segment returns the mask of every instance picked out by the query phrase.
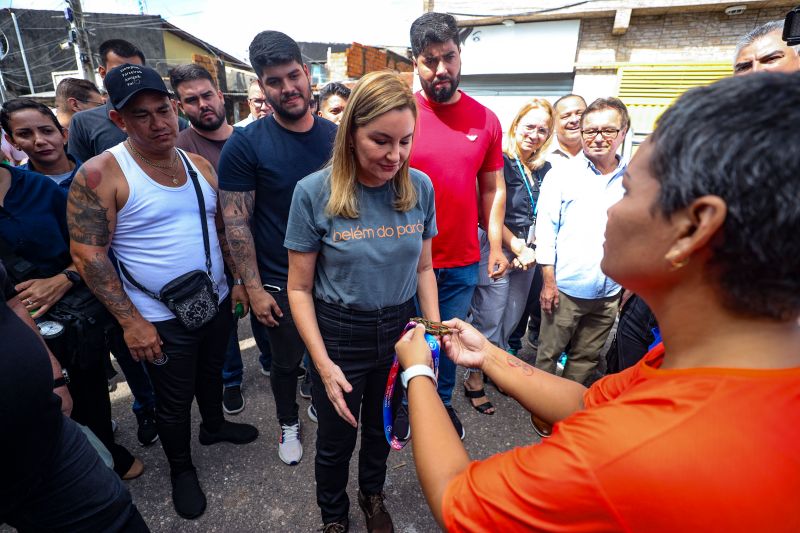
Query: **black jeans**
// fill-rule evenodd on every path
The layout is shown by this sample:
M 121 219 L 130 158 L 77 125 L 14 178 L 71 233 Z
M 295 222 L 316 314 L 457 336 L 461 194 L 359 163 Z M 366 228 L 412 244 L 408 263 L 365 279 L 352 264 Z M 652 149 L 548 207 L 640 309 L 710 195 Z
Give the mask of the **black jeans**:
M 84 366 L 74 365 L 67 367 L 70 377 L 68 388 L 73 401 L 73 407 L 71 418 L 75 421 L 89 428 L 103 443 L 107 447 L 113 458 L 114 464 L 114 470 L 119 476 L 123 476 L 130 468 L 134 462 L 134 458 L 128 450 L 115 442 L 111 420 L 111 406 L 103 356 L 107 358 L 107 353 L 97 357 L 92 364 Z
M 292 425 L 298 423 L 298 405 L 296 401 L 297 387 L 297 373 L 305 350 L 305 346 L 296 327 L 289 305 L 287 293 L 285 289 L 277 293 L 271 293 L 283 313 L 283 317 L 275 317 L 279 325 L 275 327 L 268 327 L 254 320 L 253 325 L 254 336 L 256 340 L 266 329 L 272 353 L 270 382 L 275 401 L 278 421 L 282 425 Z
M 6 516 L 0 516 L 0 524 L 4 519 L 21 533 L 43 531 L 84 532 L 114 532 L 141 533 L 150 531 L 132 501 L 130 494 L 117 475 L 104 464 L 83 433 L 72 420 L 63 417 L 61 421 L 62 427 L 58 444 L 52 457 L 41 459 L 48 462 L 45 474 L 23 499 L 21 505 Z
M 232 322 L 229 296 L 220 303 L 218 315 L 210 322 L 198 330 L 190 332 L 176 319 L 153 323 L 163 343 L 162 351 L 166 356 L 166 362 L 161 365 L 148 363 L 148 371 L 156 393 L 156 420 L 159 436 L 173 475 L 193 468 L 190 446 L 191 434 L 191 405 L 194 397 L 197 401 L 203 425 L 211 432 L 216 432 L 224 421 L 222 406 L 222 370 L 227 344 Z
M 318 323 L 329 357 L 340 368 L 353 389 L 351 393 L 343 395 L 348 407 L 356 419 L 361 421 L 361 445 L 359 455 L 359 489 L 367 495 L 376 494 L 382 491 L 386 475 L 386 462 L 390 448 L 385 438 L 383 426 L 382 404 L 385 387 L 394 354 L 394 346 L 407 322 L 416 313 L 413 300 L 397 306 L 368 312 L 350 310 L 317 300 L 315 304 Z M 349 499 L 346 492 L 350 460 L 356 443 L 357 431 L 337 414 L 327 395 L 325 387 L 316 369 L 312 364 L 311 373 L 313 401 L 317 411 L 318 423 L 315 464 L 315 477 L 317 485 L 317 502 L 321 509 L 323 522 L 328 523 L 346 518 L 349 510 Z M 399 403 L 400 395 L 396 395 L 395 401 Z

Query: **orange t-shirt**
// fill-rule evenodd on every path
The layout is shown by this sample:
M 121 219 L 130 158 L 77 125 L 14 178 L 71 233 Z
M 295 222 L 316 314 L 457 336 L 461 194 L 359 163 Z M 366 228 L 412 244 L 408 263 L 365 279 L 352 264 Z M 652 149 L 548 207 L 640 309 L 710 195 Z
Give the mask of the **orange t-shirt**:
M 665 349 L 659 344 L 635 366 L 597 382 L 584 394 L 585 409 L 556 424 L 552 437 L 539 444 L 519 448 L 474 463 L 447 486 L 443 501 L 444 518 L 448 531 L 501 531 L 546 530 L 568 532 L 627 531 L 665 532 L 686 531 L 800 532 L 800 368 L 769 370 L 710 368 L 660 370 Z

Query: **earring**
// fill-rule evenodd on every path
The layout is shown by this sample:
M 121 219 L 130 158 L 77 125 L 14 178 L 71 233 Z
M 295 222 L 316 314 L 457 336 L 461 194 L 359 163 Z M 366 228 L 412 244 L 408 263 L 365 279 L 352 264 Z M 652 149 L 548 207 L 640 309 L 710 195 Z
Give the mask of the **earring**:
M 670 264 L 672 268 L 672 271 L 678 270 L 689 264 L 690 260 L 690 255 L 681 260 L 677 260 L 677 257 L 680 253 L 676 251 L 675 253 L 671 252 L 666 255 L 665 258 Z

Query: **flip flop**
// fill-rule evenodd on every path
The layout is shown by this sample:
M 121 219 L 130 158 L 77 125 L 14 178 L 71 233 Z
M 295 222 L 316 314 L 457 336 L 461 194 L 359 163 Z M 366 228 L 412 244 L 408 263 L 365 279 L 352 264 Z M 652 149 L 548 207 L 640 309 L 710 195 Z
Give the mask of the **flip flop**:
M 492 415 L 496 412 L 495 411 L 489 411 L 494 408 L 493 404 L 489 401 L 478 405 L 473 404 L 473 402 L 469 401 L 470 405 L 481 414 Z M 464 385 L 465 396 L 469 399 L 485 398 L 486 396 L 484 387 L 480 389 L 474 391 L 470 390 Z

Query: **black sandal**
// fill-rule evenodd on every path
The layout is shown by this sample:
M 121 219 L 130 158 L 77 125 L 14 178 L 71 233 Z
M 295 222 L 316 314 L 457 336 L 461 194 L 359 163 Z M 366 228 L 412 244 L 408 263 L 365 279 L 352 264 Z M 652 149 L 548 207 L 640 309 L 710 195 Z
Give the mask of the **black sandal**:
M 482 404 L 476 405 L 471 401 L 468 401 L 470 405 L 481 414 L 492 415 L 496 412 L 492 403 L 488 400 Z M 482 398 L 486 398 L 485 389 L 483 388 L 475 391 L 469 390 L 465 383 L 464 387 L 465 395 L 468 399 L 468 400 Z

